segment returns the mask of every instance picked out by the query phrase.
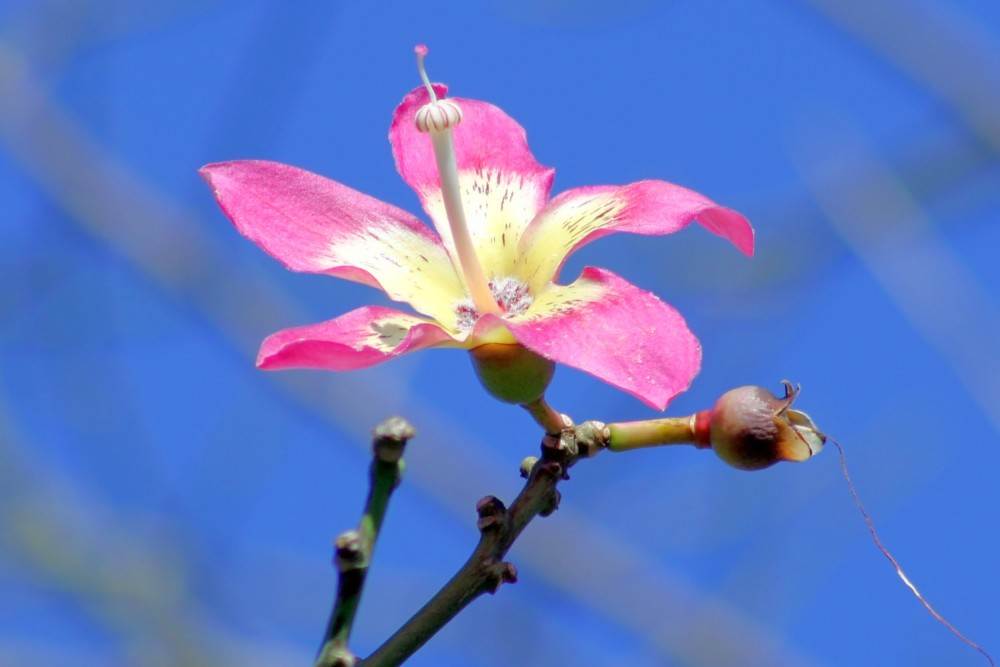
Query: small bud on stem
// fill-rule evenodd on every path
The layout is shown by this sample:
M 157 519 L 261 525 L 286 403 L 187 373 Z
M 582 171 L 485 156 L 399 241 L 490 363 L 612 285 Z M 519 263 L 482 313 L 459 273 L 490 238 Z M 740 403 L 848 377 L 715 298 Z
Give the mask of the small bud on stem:
M 826 438 L 805 413 L 790 408 L 799 391 L 785 381 L 786 395 L 780 399 L 762 387 L 746 386 L 731 390 L 720 397 L 713 408 L 688 416 L 608 424 L 604 429 L 603 438 L 609 450 L 618 452 L 647 447 L 681 444 L 692 444 L 701 449 L 710 448 L 727 463 L 742 470 L 760 470 L 781 461 L 805 461 L 822 449 Z
M 747 386 L 734 389 L 724 394 L 710 411 L 704 411 L 696 415 L 694 429 L 698 446 L 710 446 L 721 459 L 738 469 L 755 470 L 766 468 L 780 461 L 804 462 L 820 451 L 827 440 L 805 413 L 790 408 L 800 390 L 785 380 L 785 396 L 780 399 L 762 387 Z

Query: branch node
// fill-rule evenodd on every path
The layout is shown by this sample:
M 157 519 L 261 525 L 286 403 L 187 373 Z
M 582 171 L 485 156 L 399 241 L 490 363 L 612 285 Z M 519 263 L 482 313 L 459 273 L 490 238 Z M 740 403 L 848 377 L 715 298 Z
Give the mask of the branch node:
M 494 496 L 486 496 L 477 503 L 476 507 L 479 518 L 477 526 L 480 531 L 485 531 L 499 528 L 505 519 L 507 509 L 503 502 Z
M 594 456 L 607 447 L 608 435 L 606 426 L 603 422 L 593 421 L 587 421 L 575 428 L 575 436 L 580 458 L 589 458 Z
M 510 562 L 502 562 L 503 569 L 501 573 L 501 578 L 504 583 L 512 584 L 518 582 L 518 572 L 516 566 Z
M 334 655 L 325 656 L 325 660 L 324 667 L 354 667 L 357 663 L 357 658 L 355 655 L 345 648 L 341 648 Z
M 490 582 L 490 586 L 487 590 L 491 595 L 495 595 L 504 584 L 512 584 L 517 582 L 518 576 L 517 568 L 512 563 L 496 561 L 490 567 L 489 576 Z
M 360 569 L 367 566 L 367 560 L 362 537 L 358 531 L 352 529 L 340 534 L 334 542 L 335 552 L 334 562 L 338 571 L 342 573 L 351 570 Z
M 535 456 L 528 456 L 521 462 L 519 471 L 522 478 L 526 479 L 530 477 L 532 471 L 539 460 L 539 458 Z
M 560 480 L 565 478 L 566 473 L 563 465 L 557 461 L 548 461 L 542 460 L 536 467 L 539 474 L 544 474 L 549 476 L 552 478 Z
M 400 417 L 390 417 L 377 425 L 373 431 L 373 449 L 375 457 L 380 461 L 387 463 L 397 463 L 402 456 L 407 440 L 415 436 L 415 430 L 409 422 Z
M 573 429 L 568 428 L 558 435 L 548 435 L 544 436 L 541 443 L 542 455 L 543 459 L 549 461 L 556 461 L 567 467 L 578 457 L 579 453 L 576 436 Z
M 561 492 L 557 489 L 553 488 L 548 496 L 545 500 L 545 503 L 539 512 L 539 516 L 546 517 L 550 515 L 558 509 L 561 502 Z

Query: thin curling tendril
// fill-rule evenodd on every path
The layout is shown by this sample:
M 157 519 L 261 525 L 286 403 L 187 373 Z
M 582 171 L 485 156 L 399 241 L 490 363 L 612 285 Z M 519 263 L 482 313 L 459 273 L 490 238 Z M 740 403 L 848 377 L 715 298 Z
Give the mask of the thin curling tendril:
M 843 446 L 835 439 L 825 434 L 820 434 L 828 441 L 834 444 L 838 452 L 842 475 L 854 502 L 865 522 L 876 546 L 891 564 L 897 575 L 932 617 L 944 626 L 960 640 L 983 655 L 992 667 L 996 667 L 996 663 L 991 655 L 978 644 L 962 633 L 936 610 L 921 593 L 905 573 L 899 563 L 891 553 L 883 544 L 876 529 L 873 521 L 864 506 L 849 475 Z

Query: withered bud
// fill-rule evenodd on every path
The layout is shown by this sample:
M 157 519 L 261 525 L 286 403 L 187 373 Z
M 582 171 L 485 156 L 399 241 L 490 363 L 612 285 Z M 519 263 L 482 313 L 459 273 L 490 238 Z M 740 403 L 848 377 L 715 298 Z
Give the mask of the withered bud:
M 471 349 L 470 354 L 476 374 L 483 386 L 495 397 L 502 401 L 517 404 L 530 404 L 543 396 L 554 374 L 555 364 L 551 361 L 539 356 L 518 344 L 489 343 Z
M 720 458 L 735 468 L 746 470 L 764 469 L 780 461 L 805 461 L 820 451 L 827 440 L 805 413 L 790 408 L 800 391 L 785 380 L 785 396 L 779 399 L 766 389 L 755 386 L 744 386 L 725 393 L 712 408 L 697 415 L 695 432 L 700 445 L 710 446 Z

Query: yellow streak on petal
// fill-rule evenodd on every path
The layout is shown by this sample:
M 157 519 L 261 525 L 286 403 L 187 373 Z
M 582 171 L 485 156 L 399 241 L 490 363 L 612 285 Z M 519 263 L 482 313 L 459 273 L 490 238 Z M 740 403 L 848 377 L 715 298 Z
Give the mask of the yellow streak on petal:
M 552 318 L 578 309 L 582 306 L 602 299 L 606 293 L 603 284 L 582 278 L 569 285 L 550 285 L 541 291 L 523 315 L 509 317 L 513 321 L 526 321 Z M 572 330 L 566 330 L 563 335 L 572 335 Z
M 537 212 L 536 203 L 539 199 L 538 185 L 530 181 L 525 181 L 516 174 L 504 174 L 496 169 L 459 172 L 460 190 L 469 229 L 480 262 L 488 280 L 496 276 L 519 275 L 517 248 L 522 234 Z M 436 189 L 424 192 L 424 206 L 434 223 L 452 257 L 456 256 L 440 191 Z
M 607 227 L 614 223 L 626 206 L 626 201 L 609 192 L 582 198 L 576 198 L 544 213 L 521 242 L 522 270 L 520 274 L 533 293 L 537 293 L 548 283 L 554 280 L 558 271 L 566 257 L 574 247 L 593 232 Z
M 391 320 L 387 319 L 372 323 L 368 335 L 363 341 L 365 346 L 377 349 L 382 352 L 390 353 L 404 341 L 409 332 L 410 326 L 417 322 L 407 322 L 402 318 Z
M 355 339 L 354 347 L 359 350 L 366 346 L 384 353 L 391 353 L 404 342 L 412 327 L 420 324 L 433 323 L 426 319 L 402 313 L 397 313 L 366 324 L 360 328 Z M 440 347 L 449 347 L 448 343 L 436 345 Z
M 461 279 L 456 273 L 444 249 L 430 243 L 420 235 L 404 228 L 392 228 L 374 221 L 365 233 L 338 241 L 337 256 L 351 256 L 353 265 L 371 273 L 392 299 L 409 303 L 417 311 L 431 317 L 450 330 L 454 330 L 456 324 L 455 305 L 466 294 Z M 386 245 L 390 246 L 392 253 L 386 253 Z

